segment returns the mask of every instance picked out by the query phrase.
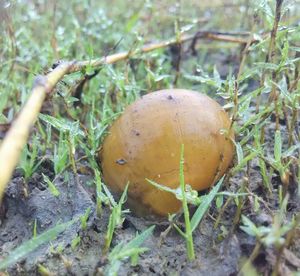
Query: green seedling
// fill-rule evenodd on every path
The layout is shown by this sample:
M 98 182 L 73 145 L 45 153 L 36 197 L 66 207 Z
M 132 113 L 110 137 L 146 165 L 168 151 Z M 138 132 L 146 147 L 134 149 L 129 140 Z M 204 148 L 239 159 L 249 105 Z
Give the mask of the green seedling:
M 151 180 L 146 179 L 149 183 L 159 189 L 173 194 L 177 199 L 181 200 L 185 222 L 185 233 L 174 223 L 173 225 L 180 234 L 186 241 L 187 251 L 187 255 L 189 260 L 194 260 L 195 258 L 194 248 L 193 241 L 193 236 L 192 234 L 198 226 L 205 214 L 209 208 L 213 200 L 216 196 L 225 177 L 222 177 L 209 194 L 201 197 L 197 197 L 197 191 L 193 190 L 185 184 L 184 177 L 184 144 L 181 147 L 180 170 L 179 168 L 180 187 L 177 189 L 172 189 L 157 183 Z M 198 206 L 196 211 L 191 219 L 189 214 L 188 203 L 191 203 Z
M 73 224 L 76 220 L 73 220 L 66 223 L 59 224 L 43 233 L 25 242 L 21 245 L 15 249 L 5 258 L 1 261 L 0 262 L 0 271 L 5 269 L 19 261 L 24 258 L 30 253 L 36 249 L 41 245 L 55 239 L 60 233 L 64 231 Z
M 282 143 L 281 134 L 279 130 L 276 130 L 275 135 L 274 154 L 274 160 L 271 161 L 273 166 L 279 172 L 281 179 L 282 183 L 286 185 L 289 183 L 289 171 L 288 169 L 290 165 L 290 161 L 286 164 L 284 164 L 284 162 L 282 158 Z
M 43 174 L 42 175 L 44 180 L 47 184 L 48 185 L 48 189 L 53 196 L 58 197 L 60 195 L 60 191 L 56 188 L 55 184 L 49 179 L 49 177 Z
M 232 170 L 232 174 L 235 174 L 244 168 L 248 163 L 250 161 L 255 158 L 258 154 L 259 153 L 252 151 L 254 152 L 251 152 L 241 160 L 240 159 L 240 163 L 235 166 Z
M 65 135 L 62 133 L 64 132 L 60 132 L 59 140 L 57 146 L 56 144 L 54 145 L 53 158 L 54 169 L 55 175 L 58 175 L 59 174 L 67 167 L 68 163 L 68 143 L 64 137 Z
M 92 156 L 94 156 L 99 148 L 103 136 L 108 126 L 108 124 L 104 122 L 103 121 L 102 123 L 103 119 L 99 122 L 98 118 L 96 117 L 95 100 L 93 100 L 92 103 L 91 107 L 91 111 L 88 115 L 88 120 L 89 124 L 88 131 L 88 137 L 87 135 L 88 140 L 89 150 Z
M 194 247 L 193 240 L 192 229 L 189 212 L 187 200 L 185 190 L 184 169 L 184 145 L 182 145 L 181 148 L 180 169 L 179 168 L 180 174 L 180 185 L 182 196 L 182 205 L 184 214 L 185 224 L 185 233 L 183 233 L 177 226 L 176 228 L 179 232 L 180 233 L 185 237 L 186 241 L 188 256 L 189 260 L 194 260 L 195 258 Z
M 71 246 L 72 250 L 74 250 L 79 246 L 81 239 L 81 237 L 77 234 L 72 240 L 71 242 Z
M 122 242 L 115 246 L 109 254 L 108 257 L 109 263 L 106 269 L 106 273 L 105 274 L 110 276 L 114 276 L 118 275 L 118 271 L 121 265 L 123 260 L 129 258 L 131 259 L 131 263 L 133 266 L 137 265 L 138 261 L 138 256 L 143 253 L 147 251 L 148 249 L 144 247 L 140 247 L 145 240 L 151 235 L 155 227 L 156 226 L 152 226 L 143 232 L 139 234 L 132 240 L 126 244 Z
M 120 199 L 118 204 L 116 204 L 113 200 L 112 212 L 109 219 L 108 227 L 107 232 L 105 238 L 105 252 L 106 250 L 107 252 L 110 247 L 114 232 L 116 228 L 120 227 L 123 223 L 125 218 L 122 216 L 130 210 L 122 210 L 123 204 L 126 202 L 127 192 L 129 184 L 127 184 Z
M 87 228 L 87 221 L 89 217 L 91 210 L 90 206 L 89 208 L 86 209 L 85 214 L 80 217 L 81 225 L 82 230 L 86 230 Z
M 279 211 L 275 214 L 273 224 L 267 227 L 265 226 L 256 226 L 250 219 L 245 216 L 242 216 L 243 225 L 239 227 L 250 236 L 255 236 L 257 240 L 267 247 L 276 246 L 274 247 L 279 248 L 285 244 L 286 240 L 286 234 L 290 231 L 296 227 L 299 227 L 299 222 L 295 216 L 288 224 L 285 220 L 285 216 L 288 199 L 287 195 L 282 201 L 282 205 Z
M 242 197 L 249 196 L 249 193 L 238 193 L 240 192 L 234 193 L 225 191 L 223 192 L 218 192 L 216 196 L 216 205 L 217 209 L 221 209 L 223 205 L 224 201 L 224 197 L 227 197 L 235 199 L 239 197 Z
M 55 274 L 51 272 L 50 271 L 50 270 L 41 264 L 38 264 L 37 266 L 39 275 L 44 276 L 54 276 Z
M 178 200 L 182 201 L 184 196 L 182 192 L 182 190 L 180 186 L 176 189 L 173 189 L 162 185 L 155 182 L 151 180 L 146 178 L 147 181 L 152 185 L 158 189 L 164 191 L 168 192 L 174 195 Z M 194 205 L 198 206 L 200 204 L 201 200 L 202 199 L 198 198 L 198 192 L 192 189 L 190 185 L 186 184 L 185 187 L 185 196 L 188 203 Z
M 108 197 L 103 194 L 102 189 L 103 184 L 101 180 L 100 174 L 98 169 L 94 169 L 95 181 L 94 180 L 96 187 L 96 209 L 97 215 L 99 218 L 102 212 L 102 203 L 108 203 Z
M 285 237 L 286 233 L 290 231 L 294 226 L 294 221 L 291 222 L 287 224 L 283 224 L 283 222 L 280 218 L 278 214 L 274 218 L 274 222 L 270 227 L 260 226 L 256 226 L 250 219 L 245 216 L 242 216 L 242 219 L 243 225 L 239 227 L 250 236 L 255 236 L 261 243 L 268 247 L 269 246 L 275 245 L 277 247 L 284 245 L 285 241 Z
M 284 161 L 289 157 L 292 157 L 293 152 L 297 150 L 299 147 L 299 145 L 295 145 L 289 148 L 287 151 L 283 152 L 282 148 L 282 144 L 281 135 L 279 130 L 276 130 L 275 134 L 274 145 L 274 158 L 272 157 L 266 157 L 263 155 L 261 146 L 260 146 L 256 149 L 250 148 L 255 152 L 256 152 L 260 159 L 261 159 L 265 162 L 266 162 L 275 170 L 279 173 L 281 180 L 284 185 L 287 185 L 289 182 L 289 167 L 292 163 L 292 159 L 290 158 L 290 160 L 286 162 Z
M 51 125 L 51 126 L 64 133 L 69 133 L 71 137 L 72 136 L 74 137 L 78 135 L 80 136 L 84 136 L 84 132 L 80 129 L 79 124 L 78 122 L 72 122 L 65 119 L 60 119 L 53 117 L 49 115 L 40 114 L 39 117 L 45 122 Z
M 33 238 L 36 238 L 37 236 L 37 219 L 34 220 L 33 234 Z
M 72 167 L 74 174 L 77 171 L 75 161 L 74 154 L 75 156 L 75 150 L 76 146 L 75 146 L 80 138 L 84 137 L 84 132 L 80 129 L 78 120 L 77 122 L 73 122 L 63 119 L 58 119 L 53 117 L 49 115 L 40 114 L 40 118 L 44 121 L 52 126 L 61 132 L 65 133 L 66 135 L 66 140 L 68 144 L 69 152 L 69 156 Z
M 59 243 L 55 248 L 53 244 L 51 244 L 49 251 L 51 254 L 56 255 L 60 255 L 62 254 L 64 249 L 65 249 L 65 246 L 63 242 L 61 243 Z
M 25 182 L 27 183 L 29 179 L 32 175 L 38 168 L 43 161 L 43 159 L 38 160 L 38 149 L 39 147 L 38 142 L 38 138 L 35 136 L 31 145 L 31 150 L 26 144 L 20 158 L 19 167 L 23 170 L 24 174 Z
M 263 181 L 265 187 L 269 192 L 271 195 L 271 188 L 270 177 L 268 176 L 266 163 L 265 162 L 263 159 L 259 158 L 259 165 L 260 171 Z M 255 128 L 254 142 L 256 150 L 259 152 L 263 155 L 264 155 L 263 148 L 260 141 L 261 141 L 261 137 L 258 128 Z
M 196 210 L 196 211 L 193 216 L 191 222 L 192 231 L 194 231 L 198 226 L 203 218 L 205 214 L 208 210 L 217 194 L 224 180 L 224 175 L 216 184 L 211 190 L 208 195 L 204 196 L 203 199 L 203 200 Z
M 223 96 L 227 99 L 228 98 L 226 91 L 224 87 L 225 81 L 224 81 L 220 78 L 220 74 L 218 72 L 216 67 L 214 67 L 213 76 L 209 76 L 209 74 L 202 72 L 204 73 L 200 76 L 197 76 L 185 74 L 182 76 L 186 79 L 190 81 L 197 82 L 204 84 L 206 84 L 211 87 L 212 87 L 217 90 L 219 95 Z

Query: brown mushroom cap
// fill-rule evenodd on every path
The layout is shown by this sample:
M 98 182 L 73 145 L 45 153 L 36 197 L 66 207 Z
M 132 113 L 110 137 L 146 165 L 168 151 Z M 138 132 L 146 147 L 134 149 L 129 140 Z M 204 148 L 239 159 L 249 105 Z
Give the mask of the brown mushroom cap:
M 129 202 L 137 213 L 151 212 L 161 215 L 178 212 L 182 203 L 173 195 L 167 192 L 159 190 L 147 182 L 146 177 L 158 183 L 175 189 L 179 187 L 179 167 L 181 144 L 184 144 L 184 168 L 185 182 L 198 191 L 206 189 L 224 174 L 231 162 L 234 150 L 232 144 L 225 130 L 230 128 L 230 120 L 223 108 L 216 102 L 207 96 L 197 92 L 180 89 L 171 89 L 158 91 L 148 94 L 127 107 L 123 114 L 113 123 L 109 134 L 104 141 L 100 157 L 105 182 L 115 193 L 121 193 L 129 181 L 128 198 Z M 229 135 L 233 138 L 233 132 Z

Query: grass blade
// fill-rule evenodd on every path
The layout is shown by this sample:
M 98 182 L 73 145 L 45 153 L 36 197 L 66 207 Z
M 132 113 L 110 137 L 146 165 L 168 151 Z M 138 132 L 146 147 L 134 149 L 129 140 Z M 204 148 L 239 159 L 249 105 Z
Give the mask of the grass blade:
M 155 227 L 155 225 L 153 225 L 140 234 L 138 235 L 124 246 L 127 250 L 132 248 L 136 248 L 138 247 L 152 234 Z
M 208 209 L 210 207 L 211 203 L 217 194 L 223 182 L 224 178 L 224 175 L 219 181 L 213 188 L 211 191 L 204 199 L 197 209 L 191 220 L 191 224 L 192 232 L 194 231 L 199 224 L 202 219 L 204 215 Z
M 74 220 L 73 220 L 66 223 L 59 224 L 43 233 L 25 242 L 10 253 L 9 256 L 4 259 L 4 260 L 0 262 L 0 270 L 3 270 L 10 266 L 14 264 L 36 249 L 41 245 L 45 243 L 55 239 L 60 233 L 64 231 L 69 227 L 76 221 Z

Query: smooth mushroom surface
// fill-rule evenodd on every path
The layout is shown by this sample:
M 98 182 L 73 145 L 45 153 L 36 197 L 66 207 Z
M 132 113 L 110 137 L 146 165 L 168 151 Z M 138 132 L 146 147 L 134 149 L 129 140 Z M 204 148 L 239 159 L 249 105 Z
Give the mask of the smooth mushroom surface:
M 127 107 L 122 115 L 113 123 L 107 136 L 104 140 L 103 147 L 100 153 L 100 159 L 105 183 L 117 194 L 121 194 L 129 181 L 128 198 L 128 203 L 137 214 L 153 214 L 163 215 L 178 212 L 181 207 L 181 203 L 175 196 L 168 192 L 159 190 L 148 182 L 146 178 L 150 179 L 160 184 L 175 189 L 179 187 L 179 168 L 181 144 L 184 144 L 184 169 L 185 183 L 190 185 L 195 190 L 199 191 L 209 188 L 225 173 L 233 158 L 234 148 L 231 140 L 234 136 L 233 132 L 229 130 L 231 122 L 227 114 L 218 103 L 206 95 L 193 91 L 181 89 L 162 90 L 148 94 Z

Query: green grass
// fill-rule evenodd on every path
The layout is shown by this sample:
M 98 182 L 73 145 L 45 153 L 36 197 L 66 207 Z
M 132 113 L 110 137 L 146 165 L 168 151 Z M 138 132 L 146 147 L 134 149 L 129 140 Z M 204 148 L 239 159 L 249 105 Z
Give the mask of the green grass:
M 128 184 L 127 184 L 118 203 L 116 203 L 113 201 L 111 214 L 109 220 L 108 227 L 105 238 L 105 246 L 104 251 L 108 251 L 110 247 L 114 233 L 116 229 L 121 227 L 125 219 L 124 214 L 129 212 L 129 210 L 122 210 L 125 202 L 127 198 Z
M 5 258 L 0 262 L 0 270 L 3 270 L 21 260 L 27 256 L 30 253 L 36 249 L 43 244 L 49 242 L 57 237 L 60 233 L 64 231 L 73 224 L 76 220 L 74 218 L 71 222 L 63 223 L 59 224 L 52 228 L 37 236 L 35 236 L 31 239 L 25 242 L 21 245 L 15 249 Z
M 236 157 L 233 166 L 222 181 L 218 182 L 208 195 L 201 197 L 186 188 L 182 165 L 180 172 L 180 189 L 169 191 L 182 198 L 184 212 L 185 232 L 175 225 L 187 242 L 187 254 L 189 259 L 194 259 L 193 233 L 211 205 L 218 208 L 211 208 L 216 228 L 224 226 L 222 222 L 224 213 L 232 205 L 236 212 L 232 222 L 234 230 L 240 227 L 248 234 L 254 236 L 263 248 L 274 249 L 279 262 L 283 248 L 289 246 L 288 233 L 299 228 L 299 218 L 292 214 L 281 219 L 289 199 L 288 194 L 300 188 L 299 147 L 300 49 L 299 4 L 286 0 L 281 8 L 282 19 L 276 23 L 275 1 L 235 1 L 233 7 L 224 7 L 217 1 L 182 1 L 180 8 L 168 1 L 129 2 L 118 0 L 112 6 L 111 1 L 82 1 L 74 0 L 67 3 L 60 1 L 13 1 L 2 11 L 7 14 L 0 29 L 0 124 L 11 122 L 27 99 L 35 76 L 46 72 L 56 60 L 79 60 L 95 58 L 118 52 L 137 48 L 146 42 L 166 40 L 177 35 L 180 30 L 189 29 L 190 34 L 198 30 L 237 31 L 249 31 L 260 41 L 243 49 L 235 44 L 205 40 L 201 40 L 196 44 L 197 56 L 192 56 L 187 44 L 183 45 L 184 52 L 181 57 L 179 71 L 173 66 L 177 56 L 168 49 L 160 49 L 147 54 L 136 55 L 129 60 L 112 65 L 103 65 L 95 77 L 86 82 L 79 97 L 75 93 L 79 83 L 85 76 L 93 74 L 95 69 L 89 67 L 81 72 L 66 76 L 57 86 L 53 94 L 47 100 L 29 141 L 23 152 L 19 163 L 24 179 L 25 191 L 33 173 L 38 173 L 43 160 L 49 159 L 53 165 L 54 177 L 43 176 L 52 195 L 59 197 L 59 192 L 54 185 L 54 180 L 70 170 L 77 175 L 78 165 L 83 159 L 94 173 L 94 183 L 98 218 L 102 218 L 104 205 L 111 206 L 111 218 L 107 226 L 106 249 L 108 253 L 117 226 L 122 226 L 126 191 L 119 203 L 115 201 L 102 180 L 97 161 L 97 155 L 110 126 L 129 104 L 146 93 L 164 88 L 183 87 L 204 93 L 219 101 L 234 119 Z M 274 214 L 274 225 L 265 229 L 251 221 L 250 215 L 259 213 L 261 206 L 268 206 Z M 109 253 L 112 271 L 117 271 L 121 261 L 127 256 L 136 256 L 146 249 L 135 248 L 123 255 Z M 258 168 L 262 193 L 251 190 L 252 178 L 250 169 L 256 164 Z M 1 270 L 30 252 L 23 249 L 20 254 L 18 250 L 12 259 L 2 261 L 0 265 Z M 277 23 L 279 25 L 274 41 L 268 35 Z M 196 204 L 196 213 L 190 218 L 188 204 Z M 82 228 L 86 229 L 87 212 L 82 218 Z M 207 23 L 196 23 L 197 19 L 208 16 Z M 241 179 L 238 186 L 230 185 L 236 177 Z M 79 236 L 74 238 L 75 249 L 80 240 Z M 43 242 L 51 238 L 46 231 Z M 39 242 L 38 235 L 32 239 Z M 221 184 L 224 191 L 219 192 Z M 246 2 L 250 5 L 244 8 Z
M 181 148 L 181 153 L 179 165 L 179 187 L 176 189 L 172 189 L 167 187 L 162 184 L 159 184 L 151 180 L 147 179 L 148 183 L 159 189 L 171 193 L 179 200 L 182 202 L 182 208 L 184 216 L 185 227 L 185 231 L 183 231 L 173 222 L 173 226 L 184 239 L 185 239 L 186 243 L 187 256 L 190 261 L 195 259 L 194 245 L 193 238 L 193 233 L 199 225 L 205 214 L 208 210 L 216 196 L 217 195 L 222 183 L 223 183 L 224 177 L 222 177 L 211 191 L 207 195 L 198 197 L 197 192 L 193 190 L 185 184 L 184 175 L 184 146 L 182 143 Z M 188 203 L 198 206 L 196 210 L 192 217 L 190 217 Z M 239 195 L 233 194 L 226 194 L 232 196 L 237 196 Z M 172 216 L 172 214 L 168 214 Z

